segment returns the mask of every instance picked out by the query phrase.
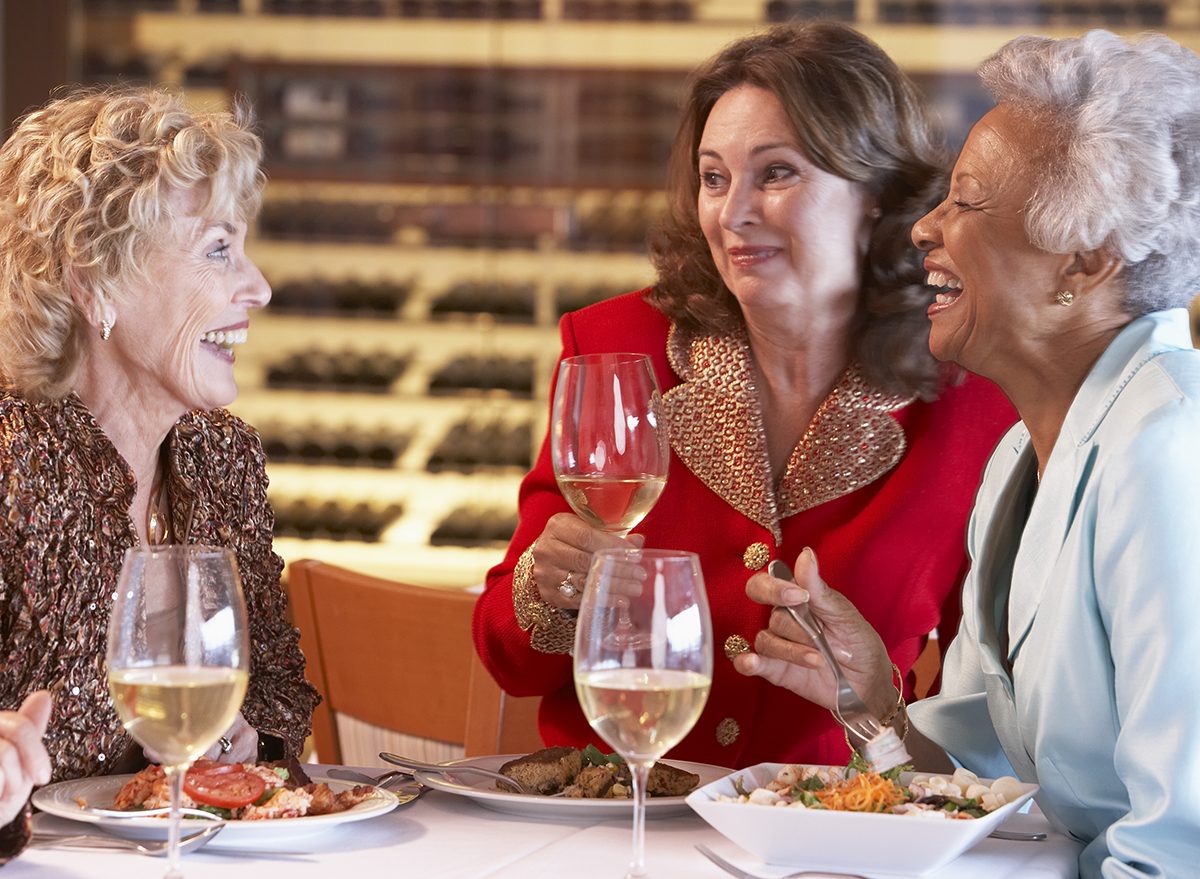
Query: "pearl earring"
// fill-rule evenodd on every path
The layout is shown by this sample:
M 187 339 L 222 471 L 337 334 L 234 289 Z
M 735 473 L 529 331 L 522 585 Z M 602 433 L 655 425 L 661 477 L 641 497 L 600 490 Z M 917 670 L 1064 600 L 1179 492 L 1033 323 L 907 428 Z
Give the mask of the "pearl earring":
M 1072 291 L 1065 290 L 1055 293 L 1054 300 L 1059 306 L 1068 307 L 1074 302 L 1075 295 Z
M 106 319 L 101 321 L 100 336 L 103 341 L 108 341 L 111 335 L 113 327 L 112 321 Z

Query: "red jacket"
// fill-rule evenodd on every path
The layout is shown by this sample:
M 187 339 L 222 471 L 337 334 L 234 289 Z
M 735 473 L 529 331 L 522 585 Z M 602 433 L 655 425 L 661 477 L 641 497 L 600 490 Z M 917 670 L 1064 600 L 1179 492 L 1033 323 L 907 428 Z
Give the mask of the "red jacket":
M 975 376 L 945 390 L 934 403 L 893 399 L 852 380 L 851 371 L 818 412 L 777 493 L 772 491 L 757 401 L 741 379 L 749 357 L 743 341 L 707 337 L 698 344 L 672 333 L 669 321 L 634 292 L 567 315 L 561 321 L 562 357 L 612 350 L 648 353 L 666 399 L 672 449 L 669 477 L 661 499 L 635 531 L 645 535 L 647 546 L 696 551 L 700 556 L 714 622 L 714 682 L 706 707 L 692 732 L 671 753 L 672 757 L 738 768 L 767 760 L 842 764 L 850 756 L 841 731 L 829 712 L 763 680 L 739 675 L 722 649 L 729 637 L 739 635 L 752 645 L 770 612 L 745 596 L 746 579 L 777 556 L 791 564 L 806 545 L 815 550 L 824 580 L 847 596 L 882 635 L 893 660 L 906 676 L 935 627 L 946 645 L 958 626 L 960 585 L 966 570 L 965 526 L 985 461 L 1002 433 L 1017 419 L 1011 405 L 993 385 Z M 579 709 L 572 678 L 571 656 L 536 652 L 515 619 L 512 595 L 513 567 L 553 514 L 570 510 L 556 486 L 545 441 L 534 467 L 520 486 L 519 523 L 504 560 L 490 571 L 474 615 L 474 639 L 483 662 L 505 690 L 517 696 L 542 695 L 538 726 L 547 745 L 596 743 L 609 750 L 591 730 Z

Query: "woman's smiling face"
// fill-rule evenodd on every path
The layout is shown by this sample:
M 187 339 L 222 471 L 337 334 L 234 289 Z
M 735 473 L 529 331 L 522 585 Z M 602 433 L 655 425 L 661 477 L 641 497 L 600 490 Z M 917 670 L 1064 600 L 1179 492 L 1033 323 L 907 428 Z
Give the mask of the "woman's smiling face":
M 245 253 L 246 222 L 231 218 L 212 218 L 201 215 L 205 194 L 196 190 L 172 193 L 173 213 L 146 256 L 143 277 L 131 284 L 118 308 L 111 340 L 100 345 L 96 352 L 108 361 L 107 368 L 119 371 L 146 403 L 179 412 L 228 406 L 238 394 L 233 375 L 234 347 L 246 341 L 249 310 L 267 305 L 271 291 L 261 272 Z
M 783 105 L 773 92 L 747 84 L 727 91 L 717 100 L 708 116 L 698 149 L 699 176 L 698 217 L 720 276 L 744 309 L 790 308 L 856 310 L 862 265 L 870 229 L 873 202 L 861 185 L 821 170 L 805 154 Z
M 997 365 L 1053 334 L 1053 321 L 1046 321 L 1046 309 L 1052 309 L 1066 255 L 1046 252 L 1029 241 L 1025 223 L 1027 203 L 1033 192 L 1033 172 L 1044 144 L 1031 120 L 1003 103 L 984 116 L 972 130 L 955 165 L 947 198 L 913 226 L 912 241 L 927 254 L 924 264 L 930 285 L 941 290 L 927 312 L 931 321 L 930 349 L 938 359 L 954 361 L 973 371 L 993 378 Z

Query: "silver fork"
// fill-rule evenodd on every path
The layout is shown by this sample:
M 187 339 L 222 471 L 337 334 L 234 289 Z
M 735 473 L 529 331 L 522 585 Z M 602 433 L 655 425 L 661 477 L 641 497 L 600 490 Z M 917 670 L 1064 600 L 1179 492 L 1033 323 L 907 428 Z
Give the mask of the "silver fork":
M 767 878 L 746 871 L 725 860 L 706 846 L 698 843 L 694 848 L 720 868 L 737 879 L 765 879 Z M 858 874 L 824 871 L 815 871 L 805 869 L 774 878 L 778 879 L 803 879 L 807 877 L 811 879 L 819 879 L 819 877 L 836 877 L 836 879 L 868 879 Z
M 426 763 L 387 752 L 380 752 L 379 757 L 388 762 L 406 769 L 435 773 L 445 776 L 451 776 L 464 773 L 481 775 L 492 778 L 502 783 L 507 788 L 522 794 L 537 795 L 537 791 L 532 791 L 513 779 L 498 772 L 468 763 L 458 763 L 451 765 L 445 765 Z
M 342 767 L 335 767 L 325 770 L 325 774 L 332 778 L 380 787 L 384 787 L 390 784 L 406 780 L 413 781 L 412 771 L 400 770 L 387 771 L 376 777 Z
M 814 642 L 828 664 L 836 680 L 837 688 L 835 714 L 842 725 L 864 742 L 873 741 L 883 730 L 882 725 L 851 686 L 823 633 L 823 629 L 805 603 L 797 607 L 781 606 Z M 777 559 L 770 562 L 767 573 L 778 579 L 795 582 L 793 573 L 783 561 Z
M 67 835 L 33 834 L 28 845 L 29 848 L 67 848 L 100 849 L 132 851 L 147 855 L 166 855 L 170 843 L 166 840 L 140 840 L 96 834 Z M 201 830 L 181 838 L 179 848 L 181 854 L 197 849 L 206 844 L 224 828 L 224 822 L 210 825 Z

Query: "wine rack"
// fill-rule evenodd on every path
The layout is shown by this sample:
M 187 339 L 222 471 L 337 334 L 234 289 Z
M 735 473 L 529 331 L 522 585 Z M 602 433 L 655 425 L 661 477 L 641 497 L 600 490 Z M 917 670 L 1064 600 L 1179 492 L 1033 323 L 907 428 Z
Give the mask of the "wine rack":
M 362 502 L 350 505 L 334 500 L 327 501 L 315 506 L 304 499 L 296 502 L 275 504 L 276 522 L 275 533 L 278 538 L 292 538 L 309 541 L 314 540 L 347 541 L 366 543 L 378 543 L 383 532 L 403 514 L 403 507 L 397 504 L 390 504 L 383 508 Z
M 401 310 L 411 294 L 411 281 L 388 281 L 366 282 L 352 278 L 334 279 L 315 277 L 281 284 L 274 286 L 271 304 L 272 312 L 319 316 L 394 318 Z
M 515 509 L 509 504 L 502 507 L 483 509 L 473 506 L 464 506 L 454 509 L 437 525 L 430 538 L 430 543 L 435 546 L 472 546 L 504 548 L 516 527 L 517 517 Z
M 504 284 L 482 281 L 456 282 L 437 297 L 431 308 L 431 317 L 439 319 L 488 314 L 500 321 L 533 323 L 535 313 L 535 288 L 532 283 Z M 485 360 L 474 367 L 475 371 L 488 370 L 489 364 Z M 523 382 L 528 391 L 532 389 L 532 379 Z M 502 363 L 497 365 L 502 371 L 509 372 Z
M 497 67 L 379 67 L 368 65 L 301 65 L 263 62 L 239 65 L 233 86 L 257 107 L 273 175 L 282 178 L 311 178 L 390 182 L 565 187 L 607 186 L 661 188 L 683 81 L 683 72 L 562 70 L 549 77 L 544 70 Z M 493 237 L 508 237 L 519 247 L 552 232 L 553 214 L 537 205 L 498 204 L 444 209 L 444 216 L 417 209 L 430 223 L 431 234 L 472 235 L 485 226 Z M 389 225 L 411 218 L 411 210 L 371 214 L 369 205 L 347 210 L 345 235 L 386 235 Z M 301 218 L 270 216 L 271 225 L 301 223 Z
M 464 420 L 453 425 L 434 449 L 427 461 L 426 468 L 429 472 L 455 471 L 474 472 L 479 469 L 514 468 L 523 472 L 531 467 L 533 438 L 530 422 L 509 425 L 496 421 Z
M 1119 0 L 939 0 L 878 0 L 878 21 L 887 24 L 903 24 L 965 26 L 1100 28 L 1162 28 L 1167 25 L 1172 5 L 1166 0 L 1136 0 L 1130 3 Z
M 411 440 L 411 434 L 385 429 L 362 431 L 351 425 L 328 425 L 317 422 L 299 426 L 273 422 L 257 425 L 268 458 L 273 463 L 323 466 L 394 468 Z M 448 451 L 440 453 L 446 457 L 452 453 Z
M 371 353 L 348 349 L 336 352 L 306 351 L 292 353 L 268 365 L 265 385 L 270 388 L 359 393 L 386 393 L 407 367 L 407 358 L 380 351 Z
M 665 164 L 687 72 L 730 40 L 769 23 L 803 16 L 852 22 L 884 47 L 933 99 L 955 141 L 989 105 L 972 76 L 977 63 L 1010 37 L 1030 29 L 1061 36 L 1094 26 L 1130 31 L 1159 27 L 1192 49 L 1200 48 L 1200 5 L 1191 0 L 80 0 L 83 78 L 93 82 L 161 82 L 181 87 L 200 106 L 223 106 L 236 91 L 252 100 L 266 145 L 270 184 L 249 251 L 273 286 L 273 302 L 253 320 L 236 368 L 241 393 L 234 410 L 259 428 L 268 453 L 278 550 L 288 560 L 306 555 L 414 582 L 459 587 L 478 583 L 501 553 L 515 523 L 516 488 L 545 430 L 547 381 L 559 349 L 555 323 L 562 314 L 651 281 L 644 236 L 664 209 Z

